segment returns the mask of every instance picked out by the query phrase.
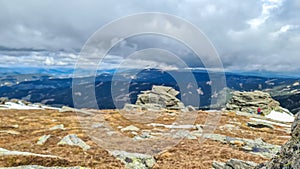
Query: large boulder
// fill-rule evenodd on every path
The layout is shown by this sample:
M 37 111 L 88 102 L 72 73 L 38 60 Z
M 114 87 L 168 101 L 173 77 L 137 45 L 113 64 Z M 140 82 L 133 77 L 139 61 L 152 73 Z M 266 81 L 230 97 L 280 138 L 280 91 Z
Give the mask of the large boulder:
M 266 115 L 268 114 L 273 110 L 280 112 L 285 112 L 289 114 L 290 114 L 290 112 L 280 106 L 280 103 L 272 98 L 269 93 L 263 92 L 262 91 L 246 92 L 235 91 L 231 93 L 231 99 L 227 102 L 226 107 L 227 110 L 234 111 L 239 111 L 252 113 L 256 113 L 259 106 L 264 114 Z
M 139 94 L 136 102 L 134 105 L 130 104 L 125 104 L 124 109 L 127 110 L 133 110 L 137 109 L 144 110 L 158 110 L 158 111 L 163 109 L 172 110 L 183 110 L 187 111 L 192 109 L 190 108 L 187 109 L 183 103 L 177 98 L 175 97 L 180 93 L 171 87 L 163 86 L 158 86 L 154 85 L 151 90 L 144 91 L 143 90 L 141 94 Z
M 272 158 L 269 162 L 261 164 L 256 167 L 256 169 L 299 169 L 300 167 L 300 111 L 296 116 L 294 123 L 293 122 L 292 128 L 291 139 L 284 145 L 282 147 L 280 152 L 276 154 L 276 156 Z

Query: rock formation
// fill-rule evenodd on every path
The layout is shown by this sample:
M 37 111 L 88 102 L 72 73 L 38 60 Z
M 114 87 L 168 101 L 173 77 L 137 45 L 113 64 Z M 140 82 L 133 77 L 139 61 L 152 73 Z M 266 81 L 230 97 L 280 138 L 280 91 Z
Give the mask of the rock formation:
M 276 154 L 276 156 L 272 158 L 269 162 L 261 164 L 256 167 L 258 169 L 299 169 L 300 167 L 300 111 L 296 116 L 294 123 L 293 122 L 292 128 L 291 139 L 284 145 L 282 147 L 280 152 Z
M 138 96 L 137 100 L 135 104 L 125 104 L 124 109 L 127 110 L 139 109 L 142 110 L 160 110 L 164 109 L 171 110 L 187 110 L 184 104 L 177 98 L 175 97 L 180 93 L 171 87 L 161 86 L 157 86 L 153 85 L 152 90 L 142 91 L 142 93 L 138 95 Z M 190 108 L 188 108 L 188 110 L 193 110 Z
M 258 107 L 262 109 L 260 110 L 266 115 L 270 113 L 273 110 L 280 112 L 283 112 L 290 113 L 289 111 L 281 107 L 279 102 L 271 98 L 270 94 L 261 91 L 247 92 L 246 92 L 235 91 L 231 93 L 231 98 L 226 105 L 226 109 L 232 111 L 239 111 L 252 113 L 256 113 Z

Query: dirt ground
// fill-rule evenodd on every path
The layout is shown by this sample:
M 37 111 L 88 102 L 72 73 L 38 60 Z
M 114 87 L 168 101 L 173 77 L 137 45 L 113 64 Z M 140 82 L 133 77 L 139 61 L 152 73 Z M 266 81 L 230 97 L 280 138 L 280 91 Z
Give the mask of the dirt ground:
M 50 158 L 30 156 L 0 156 L 0 167 L 27 165 L 58 166 L 80 166 L 94 168 L 124 168 L 123 164 L 90 138 L 78 120 L 86 118 L 84 115 L 79 117 L 73 112 L 67 112 L 61 113 L 56 110 L 0 110 L 0 144 L 0 148 L 11 150 L 21 151 L 58 156 L 58 158 Z M 206 140 L 200 144 L 197 140 L 191 140 L 185 139 L 180 141 L 177 145 L 161 153 L 155 154 L 156 163 L 154 168 L 211 168 L 213 161 L 219 161 L 224 162 L 233 158 L 261 163 L 269 159 L 245 152 L 236 147 L 209 140 Z M 254 129 L 247 126 L 247 122 L 249 121 L 249 117 L 243 116 L 239 116 L 234 113 L 222 113 L 221 118 L 215 133 L 235 137 L 251 139 L 261 138 L 266 142 L 273 144 L 282 145 L 289 139 L 289 134 L 278 126 L 274 129 L 269 129 L 265 128 L 259 129 Z M 142 129 L 149 129 L 149 126 L 134 123 L 125 118 L 116 110 L 106 110 L 100 112 L 105 115 L 105 120 L 116 130 L 120 130 L 119 126 L 135 125 Z M 76 134 L 92 148 L 84 152 L 81 148 L 74 146 L 56 145 L 66 134 Z M 156 119 L 155 123 L 171 124 L 174 120 L 173 116 L 163 115 Z M 213 113 L 203 112 L 199 111 L 195 124 L 204 124 L 207 116 Z M 40 136 L 51 134 L 50 139 L 43 145 L 37 145 L 36 143 Z M 226 124 L 234 124 L 239 129 L 230 131 L 222 128 Z M 49 130 L 49 128 L 60 124 L 64 124 L 66 130 Z M 132 137 L 129 132 L 127 137 Z M 2 132 L 4 131 L 14 131 L 12 132 Z

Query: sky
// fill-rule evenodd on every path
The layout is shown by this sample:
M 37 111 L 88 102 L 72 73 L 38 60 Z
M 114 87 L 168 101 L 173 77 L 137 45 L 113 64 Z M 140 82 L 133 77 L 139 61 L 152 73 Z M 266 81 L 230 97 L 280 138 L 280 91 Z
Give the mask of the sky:
M 19 0 L 0 0 L 0 66 L 11 67 L 23 66 L 50 67 L 73 67 L 78 59 L 80 50 L 89 38 L 99 29 L 112 21 L 125 16 L 146 12 L 161 12 L 180 17 L 197 26 L 207 37 L 215 47 L 226 71 L 267 71 L 284 72 L 298 74 L 300 70 L 300 53 L 299 49 L 300 39 L 300 0 L 253 0 L 249 1 L 233 0 L 162 0 L 124 0 L 120 1 L 114 0 L 107 1 L 85 0 L 29 0 L 25 1 Z M 194 57 L 184 47 L 173 40 L 162 37 L 135 37 L 120 42 L 106 58 L 103 64 L 105 68 L 113 68 L 124 60 L 124 54 L 128 55 L 142 49 L 153 47 L 167 49 L 181 56 L 190 56 L 185 58 L 187 63 L 194 63 Z M 166 63 L 160 64 L 151 62 L 151 66 L 176 67 L 176 64 Z M 188 65 L 196 68 L 197 65 Z M 98 62 L 97 58 L 93 58 Z

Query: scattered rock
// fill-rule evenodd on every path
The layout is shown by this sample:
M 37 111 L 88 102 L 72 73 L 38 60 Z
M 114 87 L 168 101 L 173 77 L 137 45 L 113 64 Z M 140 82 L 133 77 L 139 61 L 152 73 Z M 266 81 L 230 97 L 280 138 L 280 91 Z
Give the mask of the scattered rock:
M 121 129 L 122 132 L 129 131 L 133 131 L 138 132 L 140 129 L 138 127 L 131 125 L 126 127 Z
M 64 125 L 63 124 L 59 124 L 61 125 L 54 126 L 49 129 L 50 130 L 65 130 Z
M 218 127 L 222 130 L 226 130 L 231 131 L 240 129 L 238 128 L 240 127 L 230 124 L 226 124 L 223 126 Z
M 105 126 L 101 123 L 95 123 L 90 127 L 95 128 L 101 128 Z
M 47 140 L 52 136 L 50 135 L 44 135 L 40 137 L 37 142 L 38 145 L 44 145 Z
M 153 156 L 144 154 L 134 153 L 129 153 L 129 152 L 114 150 L 116 151 L 111 151 L 110 153 L 114 156 L 120 160 L 124 163 L 126 168 L 133 169 L 148 169 L 153 167 L 156 162 Z
M 181 130 L 177 131 L 173 136 L 172 134 L 172 138 L 177 139 L 181 139 L 185 138 L 188 139 L 193 140 L 197 139 L 197 137 L 193 135 L 191 135 L 189 131 L 185 130 Z
M 60 145 L 65 145 L 78 146 L 80 147 L 85 151 L 91 148 L 90 147 L 90 146 L 85 143 L 84 141 L 79 138 L 78 138 L 76 134 L 70 134 L 66 136 L 57 144 Z
M 257 121 L 255 122 L 249 122 L 246 124 L 250 127 L 259 128 L 268 128 L 273 129 L 274 128 L 273 125 L 263 122 Z
M 221 142 L 221 143 L 234 145 L 238 147 L 242 150 L 250 151 L 251 153 L 260 155 L 268 158 L 272 158 L 279 150 L 280 152 L 280 146 L 270 144 L 266 143 L 261 139 L 259 138 L 254 140 L 248 139 L 237 138 L 229 137 L 224 135 L 216 134 L 206 134 L 202 137 L 209 139 Z

